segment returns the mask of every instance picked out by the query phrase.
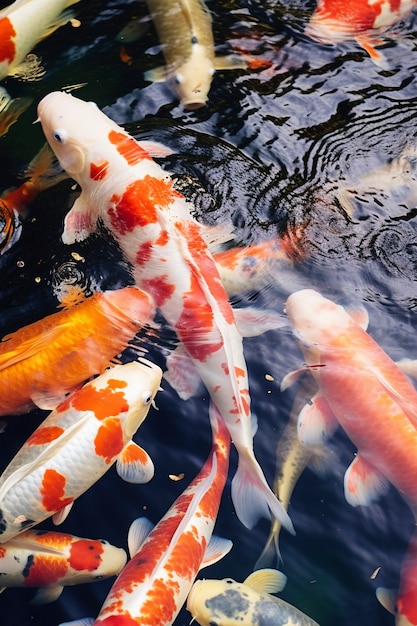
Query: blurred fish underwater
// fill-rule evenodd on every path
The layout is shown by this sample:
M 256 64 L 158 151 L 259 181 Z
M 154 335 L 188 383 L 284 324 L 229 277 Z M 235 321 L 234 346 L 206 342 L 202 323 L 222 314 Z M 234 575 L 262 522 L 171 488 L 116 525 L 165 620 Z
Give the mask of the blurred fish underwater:
M 144 1 L 81 0 L 70 7 L 71 19 L 39 41 L 32 51 L 41 62 L 43 74 L 34 81 L 10 74 L 0 82 L 10 98 L 23 104 L 15 121 L 6 120 L 0 142 L 0 310 L 1 338 L 57 312 L 63 305 L 133 284 L 130 268 L 118 246 L 103 228 L 83 241 L 67 246 L 61 240 L 64 219 L 79 192 L 73 180 L 57 175 L 57 185 L 41 184 L 23 210 L 6 200 L 34 174 L 27 166 L 46 143 L 40 124 L 35 124 L 37 103 L 50 92 L 64 90 L 95 104 L 139 141 L 153 141 L 167 147 L 153 158 L 172 175 L 176 188 L 194 205 L 194 217 L 207 228 L 213 253 L 276 240 L 284 252 L 267 257 L 257 276 L 248 272 L 258 257 L 236 266 L 231 299 L 234 308 L 256 307 L 284 315 L 287 296 L 300 289 L 311 288 L 343 306 L 364 306 L 369 316 L 368 333 L 394 361 L 417 357 L 416 316 L 417 298 L 417 164 L 416 11 L 411 9 L 372 42 L 385 61 L 378 66 L 356 39 L 334 37 L 332 44 L 310 38 L 308 26 L 317 4 L 312 0 L 212 0 L 209 4 L 216 56 L 242 58 L 246 67 L 218 70 L 213 76 L 205 107 L 185 111 L 170 80 L 150 83 L 147 73 L 165 64 L 162 46 Z M 340 428 L 323 449 L 324 465 L 318 473 L 307 463 L 291 492 L 288 511 L 297 533 L 279 532 L 280 562 L 268 564 L 283 571 L 289 580 L 279 596 L 323 626 L 393 626 L 395 618 L 376 600 L 377 587 L 398 589 L 401 567 L 415 522 L 408 507 L 394 487 L 369 506 L 352 507 L 344 500 L 343 477 L 357 450 Z M 155 405 L 140 430 L 140 442 L 153 460 L 156 471 L 150 484 L 130 484 L 119 479 L 114 468 L 77 500 L 77 505 L 58 530 L 81 537 L 99 537 L 126 549 L 128 528 L 142 511 L 155 525 L 201 469 L 210 452 L 209 396 L 205 389 L 184 402 L 164 379 Z M 259 421 L 253 448 L 270 486 L 274 483 L 277 446 L 287 424 L 303 379 L 281 392 L 280 381 L 304 362 L 289 326 L 243 340 L 253 411 Z M 0 595 L 1 626 L 46 626 L 97 614 L 115 579 L 66 588 L 54 604 L 31 606 L 33 590 L 9 588 Z M 232 551 L 197 577 L 245 580 L 253 569 L 268 539 L 271 524 L 264 519 L 250 532 L 238 521 L 230 496 L 230 481 L 237 468 L 237 455 L 232 446 L 229 473 L 214 532 L 233 541 Z M 177 342 L 172 331 L 158 315 L 153 325 L 136 337 L 116 359 L 124 363 L 142 354 L 161 367 Z M 48 414 L 37 408 L 27 415 L 2 417 L 1 472 Z M 136 19 L 140 25 L 136 36 L 120 37 L 121 31 Z M 183 607 L 174 626 L 188 625 L 192 617 Z M 41 529 L 54 530 L 51 519 L 44 521 Z M 0 43 L 0 56 L 8 54 Z

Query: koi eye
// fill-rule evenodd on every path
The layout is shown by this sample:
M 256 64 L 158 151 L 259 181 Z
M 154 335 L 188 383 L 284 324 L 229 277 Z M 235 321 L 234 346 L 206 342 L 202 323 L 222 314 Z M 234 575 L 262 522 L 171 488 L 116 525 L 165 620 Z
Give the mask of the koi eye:
M 65 130 L 61 129 L 56 129 L 53 133 L 53 138 L 59 143 L 64 143 L 67 138 L 67 133 Z
M 152 393 L 149 391 L 148 391 L 143 394 L 143 399 L 144 405 L 147 405 L 151 403 L 152 401 Z
M 175 84 L 180 85 L 183 81 L 183 79 L 181 75 L 177 75 L 176 77 L 175 75 L 174 82 Z
M 236 582 L 232 579 L 230 578 L 226 578 L 228 579 L 225 579 L 226 584 L 232 584 Z

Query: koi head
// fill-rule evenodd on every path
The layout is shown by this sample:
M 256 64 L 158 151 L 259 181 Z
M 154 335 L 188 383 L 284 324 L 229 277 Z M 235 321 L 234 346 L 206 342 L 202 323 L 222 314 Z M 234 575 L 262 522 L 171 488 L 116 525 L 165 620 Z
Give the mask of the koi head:
M 207 55 L 204 47 L 197 43 L 192 44 L 192 53 L 188 60 L 176 69 L 174 79 L 174 87 L 184 109 L 189 110 L 195 110 L 205 106 L 210 88 L 215 69 L 211 60 Z
M 232 579 L 216 580 L 206 580 L 195 582 L 188 597 L 186 608 L 200 626 L 211 626 L 215 625 L 228 626 L 237 626 L 241 624 L 253 624 L 253 609 L 255 602 L 251 596 L 253 592 L 249 587 Z
M 65 580 L 65 585 L 72 585 L 89 582 L 93 582 L 116 575 L 120 572 L 126 563 L 127 557 L 125 550 L 117 547 L 104 540 L 93 540 L 74 537 L 69 550 L 68 561 L 69 568 Z
M 52 92 L 45 96 L 38 104 L 38 120 L 41 124 L 46 138 L 64 170 L 79 183 L 87 177 L 103 177 L 103 169 L 107 163 L 100 138 L 106 138 L 111 129 L 118 129 L 119 127 L 100 111 L 94 103 L 81 100 L 67 93 L 61 92 Z M 93 166 L 93 176 L 90 176 L 90 171 Z

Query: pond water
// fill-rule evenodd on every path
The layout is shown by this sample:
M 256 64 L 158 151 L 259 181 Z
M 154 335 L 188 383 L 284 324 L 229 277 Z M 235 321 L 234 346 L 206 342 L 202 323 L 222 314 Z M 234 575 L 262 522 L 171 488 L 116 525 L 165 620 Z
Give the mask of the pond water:
M 215 40 L 220 51 L 251 55 L 255 69 L 217 72 L 206 108 L 187 112 L 180 107 L 169 85 L 144 81 L 143 72 L 162 63 L 158 40 L 152 28 L 122 50 L 116 36 L 132 16 L 147 14 L 144 2 L 82 0 L 74 8 L 81 25 L 77 29 L 68 24 L 36 46 L 47 73 L 40 81 L 28 83 L 9 78 L 2 82 L 12 96 L 33 97 L 32 105 L 0 141 L 0 183 L 3 190 L 20 183 L 19 174 L 45 142 L 40 125 L 33 125 L 38 101 L 49 92 L 78 85 L 73 94 L 94 102 L 138 139 L 152 139 L 167 145 L 174 153 L 159 162 L 174 174 L 180 188 L 194 203 L 198 219 L 208 225 L 221 224 L 233 232 L 235 243 L 243 245 L 277 235 L 287 235 L 294 262 L 272 267 L 266 284 L 233 298 L 236 306 L 268 307 L 282 313 L 288 293 L 309 286 L 342 304 L 363 304 L 370 314 L 369 332 L 392 358 L 416 357 L 417 255 L 416 231 L 417 163 L 416 15 L 393 28 L 383 50 L 387 66 L 378 67 L 354 41 L 327 47 L 309 39 L 303 32 L 315 3 L 299 1 L 214 0 L 209 3 Z M 281 596 L 324 626 L 392 626 L 395 619 L 380 606 L 374 594 L 377 586 L 397 588 L 402 558 L 413 528 L 413 515 L 394 488 L 369 507 L 352 508 L 344 501 L 343 475 L 356 450 L 340 429 L 328 444 L 326 469 L 319 473 L 307 467 L 296 486 L 289 509 L 297 534 L 281 533 L 281 565 L 289 580 Z M 19 241 L 0 257 L 0 331 L 2 336 L 55 311 L 58 286 L 73 281 L 88 295 L 97 289 L 116 288 L 131 281 L 120 252 L 104 232 L 69 248 L 61 243 L 62 221 L 75 196 L 69 180 L 41 194 L 32 204 Z M 182 402 L 166 382 L 157 398 L 158 412 L 152 410 L 135 438 L 149 452 L 157 468 L 152 483 L 141 486 L 124 484 L 112 470 L 79 500 L 60 529 L 86 537 L 100 537 L 123 547 L 131 520 L 145 513 L 155 524 L 202 466 L 210 449 L 207 394 Z M 254 412 L 259 421 L 254 448 L 270 484 L 275 476 L 275 449 L 290 415 L 296 387 L 280 393 L 282 376 L 302 364 L 302 356 L 288 328 L 244 340 Z M 2 626 L 53 626 L 67 620 L 96 615 L 110 587 L 111 580 L 66 589 L 55 603 L 38 607 L 28 604 L 34 591 L 10 589 L 0 596 L 0 613 Z M 234 548 L 223 560 L 200 575 L 243 580 L 252 570 L 268 536 L 269 524 L 265 519 L 250 531 L 241 526 L 234 512 L 227 483 L 215 532 L 234 541 Z M 46 415 L 37 410 L 25 416 L 5 418 L 7 425 L 0 437 L 2 468 Z M 145 343 L 150 357 L 163 366 L 166 343 Z M 174 624 L 187 625 L 191 616 L 183 609 Z M 234 474 L 237 454 L 232 450 L 230 476 Z M 168 475 L 183 473 L 185 478 L 175 483 Z

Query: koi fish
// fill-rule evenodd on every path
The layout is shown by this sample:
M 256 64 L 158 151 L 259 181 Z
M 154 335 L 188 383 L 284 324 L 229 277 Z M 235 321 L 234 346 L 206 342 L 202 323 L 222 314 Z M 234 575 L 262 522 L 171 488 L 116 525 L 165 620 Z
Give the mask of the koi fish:
M 103 540 L 88 539 L 61 532 L 36 529 L 26 531 L 0 546 L 1 591 L 10 587 L 40 587 L 30 604 L 43 604 L 55 601 L 61 594 L 65 586 L 93 582 L 117 575 L 125 565 L 127 558 L 125 551 Z
M 306 34 L 312 38 L 324 44 L 331 44 L 352 39 L 356 40 L 365 50 L 374 61 L 379 62 L 383 60 L 383 55 L 376 50 L 375 46 L 383 44 L 384 40 L 378 37 L 379 34 L 406 16 L 416 4 L 415 0 L 356 0 L 347 3 L 336 0 L 319 0 L 318 5 L 311 18 L 305 30 Z
M 4 337 L 0 344 L 0 415 L 22 414 L 31 410 L 36 406 L 45 409 L 55 408 L 66 394 L 78 388 L 90 377 L 104 371 L 114 357 L 127 347 L 128 343 L 153 314 L 154 308 L 150 297 L 133 286 L 117 290 L 98 293 L 68 309 L 57 312 Z
M 211 536 L 228 472 L 230 441 L 230 435 L 216 409 L 212 407 L 210 416 L 213 436 L 212 450 L 206 462 L 196 477 L 177 499 L 155 527 L 149 532 L 150 522 L 144 518 L 136 519 L 129 532 L 129 547 L 132 557 L 113 584 L 96 620 L 79 620 L 65 623 L 73 626 L 92 624 L 96 626 L 110 626 L 114 624 L 147 624 L 151 626 L 168 626 L 172 624 L 184 603 L 199 570 L 220 560 L 232 547 L 231 541 Z
M 166 63 L 165 67 L 152 70 L 145 73 L 145 80 L 161 82 L 167 79 L 173 80 L 175 89 L 184 108 L 188 110 L 193 110 L 203 107 L 206 103 L 212 80 L 215 70 L 246 68 L 246 62 L 234 56 L 219 57 L 215 56 L 211 16 L 202 0 L 147 0 L 147 4 L 160 40 Z
M 35 46 L 41 40 L 49 35 L 72 18 L 73 14 L 64 10 L 80 0 L 17 0 L 10 5 L 0 11 L 0 39 L 1 43 L 0 54 L 0 80 L 11 75 L 24 75 L 26 79 L 36 80 L 43 71 L 32 57 L 25 65 L 24 60 L 26 56 Z
M 0 137 L 6 134 L 10 128 L 19 118 L 22 113 L 29 107 L 33 100 L 32 98 L 22 97 L 12 99 L 3 87 L 0 87 Z
M 281 599 L 271 595 L 282 590 L 286 582 L 286 576 L 277 570 L 269 569 L 261 569 L 250 574 L 242 584 L 229 578 L 222 580 L 199 580 L 195 582 L 188 597 L 187 604 L 187 609 L 200 626 L 240 626 L 244 625 L 259 626 L 319 626 L 315 621 L 293 606 Z
M 74 500 L 87 490 L 117 461 L 116 469 L 121 477 L 128 482 L 147 482 L 153 476 L 153 464 L 145 451 L 132 441 L 133 436 L 146 417 L 160 384 L 162 373 L 160 368 L 148 361 L 142 359 L 121 365 L 117 365 L 69 396 L 47 417 L 28 439 L 6 468 L 0 478 L 0 543 L 7 541 L 26 529 L 52 516 L 55 523 L 61 523 L 68 514 Z
M 344 480 L 345 497 L 352 506 L 366 505 L 386 490 L 388 481 L 397 488 L 417 517 L 417 412 L 417 392 L 407 377 L 365 330 L 367 321 L 363 314 L 355 315 L 357 321 L 342 307 L 325 298 L 315 291 L 306 289 L 293 293 L 287 300 L 286 311 L 298 340 L 309 370 L 317 382 L 319 390 L 300 414 L 298 430 L 301 441 L 307 445 L 321 440 L 324 435 L 330 435 L 339 423 L 358 449 L 358 453 L 346 472 Z M 414 575 L 415 568 L 406 567 L 399 587 L 413 590 L 404 596 L 398 606 L 397 624 L 416 624 L 417 589 L 409 575 Z
M 292 532 L 292 525 L 287 514 L 271 490 L 254 455 L 247 371 L 242 344 L 242 337 L 237 328 L 236 315 L 229 302 L 214 261 L 202 236 L 200 224 L 192 218 L 189 203 L 173 186 L 172 178 L 150 157 L 143 147 L 95 106 L 63 92 L 53 92 L 44 97 L 38 106 L 38 116 L 48 142 L 67 173 L 79 183 L 82 191 L 66 217 L 62 239 L 65 244 L 83 240 L 96 229 L 99 218 L 118 244 L 131 266 L 136 285 L 150 293 L 166 320 L 175 331 L 185 351 L 176 365 L 174 356 L 170 363 L 181 375 L 185 356 L 190 361 L 207 388 L 212 401 L 225 421 L 239 454 L 238 470 L 232 482 L 232 497 L 237 515 L 244 525 L 251 528 L 261 516 L 275 516 Z

